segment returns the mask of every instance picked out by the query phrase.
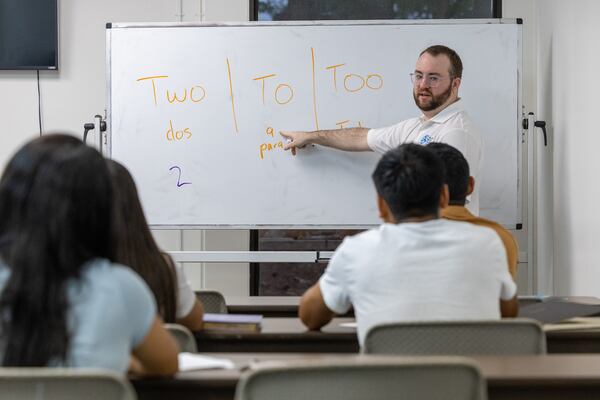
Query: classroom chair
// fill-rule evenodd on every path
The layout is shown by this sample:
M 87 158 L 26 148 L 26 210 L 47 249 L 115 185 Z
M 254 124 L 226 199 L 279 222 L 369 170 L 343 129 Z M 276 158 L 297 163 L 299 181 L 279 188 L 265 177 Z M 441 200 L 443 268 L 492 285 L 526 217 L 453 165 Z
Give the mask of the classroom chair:
M 195 292 L 197 297 L 203 305 L 204 311 L 206 313 L 228 313 L 227 307 L 224 296 L 220 292 L 213 290 L 199 290 Z
M 465 400 L 486 400 L 486 387 L 484 379 L 475 363 L 463 357 L 372 357 L 360 356 L 352 359 L 322 360 L 294 362 L 281 362 L 276 365 L 258 366 L 243 375 L 237 385 L 235 399 L 240 400 L 322 400 L 365 400 L 388 400 L 392 398 L 417 400 L 421 399 L 434 400 L 460 399 Z
M 184 326 L 177 324 L 172 324 L 168 323 L 163 325 L 176 340 L 180 348 L 180 352 L 184 352 L 197 353 L 197 346 L 196 341 L 194 336 L 190 330 Z
M 129 382 L 121 376 L 115 373 L 103 370 L 98 370 L 67 368 L 0 368 L 0 399 L 21 400 L 39 399 L 44 400 L 136 400 L 137 396 Z
M 386 324 L 373 327 L 367 332 L 362 352 L 370 354 L 423 355 L 499 355 L 546 354 L 546 338 L 541 326 L 537 321 L 528 319 L 505 319 L 490 321 L 447 321 L 425 322 L 410 322 Z

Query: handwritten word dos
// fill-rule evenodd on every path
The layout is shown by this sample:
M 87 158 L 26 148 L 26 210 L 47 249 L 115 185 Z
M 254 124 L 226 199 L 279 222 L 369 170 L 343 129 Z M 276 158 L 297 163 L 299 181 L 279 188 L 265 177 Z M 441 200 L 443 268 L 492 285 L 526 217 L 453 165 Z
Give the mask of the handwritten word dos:
M 200 85 L 195 85 L 184 88 L 182 93 L 181 88 L 177 91 L 169 88 L 164 89 L 164 93 L 167 104 L 194 103 L 199 103 L 205 99 L 207 94 L 205 88 Z M 138 82 L 151 82 L 151 93 L 155 107 L 159 104 L 159 93 L 163 93 L 163 84 L 164 80 L 168 79 L 169 75 L 159 75 L 153 76 L 142 77 L 137 79 Z
M 185 139 L 191 139 L 192 135 L 191 129 L 186 127 L 181 130 L 178 130 L 174 129 L 172 120 L 169 120 L 169 127 L 166 134 L 166 137 L 168 141 L 179 141 Z

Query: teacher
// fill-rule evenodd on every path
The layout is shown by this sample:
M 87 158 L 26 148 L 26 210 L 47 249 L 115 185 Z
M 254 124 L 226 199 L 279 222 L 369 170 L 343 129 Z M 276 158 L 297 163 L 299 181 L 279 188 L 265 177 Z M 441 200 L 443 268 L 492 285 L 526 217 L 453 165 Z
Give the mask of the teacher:
M 461 83 L 463 67 L 460 57 L 454 50 L 442 45 L 433 45 L 422 51 L 416 63 L 414 72 L 410 74 L 413 85 L 413 95 L 416 105 L 422 112 L 421 116 L 402 121 L 395 125 L 389 127 L 374 129 L 360 127 L 306 132 L 281 132 L 282 136 L 288 140 L 283 149 L 290 150 L 295 156 L 297 148 L 301 148 L 309 144 L 317 144 L 347 151 L 374 151 L 381 154 L 404 143 L 417 143 L 423 145 L 433 142 L 446 143 L 460 150 L 468 162 L 473 177 L 477 185 L 467 202 L 467 207 L 474 215 L 479 215 L 479 179 L 483 155 L 481 135 L 464 109 L 458 91 Z

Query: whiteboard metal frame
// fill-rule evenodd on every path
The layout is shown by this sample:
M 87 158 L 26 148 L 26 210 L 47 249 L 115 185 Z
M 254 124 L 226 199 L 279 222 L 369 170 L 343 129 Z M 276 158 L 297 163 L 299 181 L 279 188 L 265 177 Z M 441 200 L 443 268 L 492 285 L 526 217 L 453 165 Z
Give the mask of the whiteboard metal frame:
M 519 34 L 518 36 L 517 53 L 517 63 L 518 67 L 517 76 L 517 112 L 518 116 L 517 129 L 517 133 L 518 137 L 517 142 L 518 159 L 517 194 L 517 205 L 518 219 L 522 222 L 517 224 L 517 229 L 522 229 L 523 223 L 523 182 L 525 178 L 523 171 L 523 146 L 527 144 L 523 139 L 523 135 L 522 122 L 526 115 L 522 101 L 523 101 L 523 40 L 522 42 L 523 32 L 522 22 L 519 18 L 517 22 Z M 514 227 L 503 226 L 507 229 L 512 230 Z M 530 226 L 529 221 L 526 226 Z M 528 199 L 529 197 L 529 193 L 527 193 Z
M 498 18 L 494 19 L 410 20 L 354 20 L 292 21 L 265 21 L 205 23 L 192 22 L 120 23 L 106 23 L 106 54 L 107 80 L 106 84 L 107 102 L 106 118 L 107 128 L 106 136 L 107 140 L 107 156 L 112 159 L 112 115 L 111 92 L 111 39 L 112 29 L 188 27 L 192 28 L 205 27 L 262 27 L 285 26 L 362 26 L 385 25 L 444 25 L 509 24 L 519 25 L 519 37 L 517 46 L 518 56 L 517 86 L 518 126 L 520 127 L 525 114 L 522 108 L 522 18 Z M 184 224 L 182 225 L 150 225 L 150 229 L 163 230 L 194 230 L 198 229 L 213 230 L 260 229 L 370 229 L 378 225 L 319 225 L 315 224 L 307 225 L 244 225 L 214 224 L 208 225 Z M 523 146 L 528 144 L 523 140 L 521 127 L 516 131 L 518 147 L 517 208 L 518 218 L 521 222 L 515 226 L 505 226 L 508 230 L 520 229 L 523 223 L 523 209 L 522 205 L 523 185 Z M 527 193 L 528 199 L 531 194 Z
M 256 263 L 319 263 L 328 262 L 333 257 L 334 251 L 170 251 L 169 254 L 176 262 L 187 263 L 200 262 L 223 263 L 245 263 L 249 262 Z M 528 262 L 528 252 L 519 252 L 518 259 L 519 262 Z
M 491 18 L 489 19 L 453 19 L 449 20 L 439 19 L 390 20 L 330 20 L 308 21 L 259 21 L 237 22 L 209 22 L 205 23 L 201 22 L 161 22 L 151 23 L 143 22 L 121 23 L 106 23 L 107 30 L 114 28 L 159 28 L 182 27 L 243 27 L 245 26 L 252 27 L 293 26 L 348 26 L 371 25 L 456 25 L 479 24 L 521 24 L 521 18 Z
M 171 251 L 169 253 L 175 262 L 202 262 L 225 263 L 263 263 L 261 262 L 274 263 L 282 262 L 291 263 L 312 263 L 317 262 L 319 256 L 317 251 Z

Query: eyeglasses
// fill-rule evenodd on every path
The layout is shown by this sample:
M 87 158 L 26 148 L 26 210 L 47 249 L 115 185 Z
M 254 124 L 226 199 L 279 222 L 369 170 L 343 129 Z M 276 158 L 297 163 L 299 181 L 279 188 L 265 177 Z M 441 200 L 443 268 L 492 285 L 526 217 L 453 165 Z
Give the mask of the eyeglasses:
M 432 88 L 436 88 L 440 83 L 443 79 L 452 78 L 451 74 L 447 77 L 442 77 L 435 75 L 429 75 L 415 72 L 409 74 L 411 78 L 413 85 L 418 85 L 422 83 L 423 79 L 425 79 L 428 86 Z

